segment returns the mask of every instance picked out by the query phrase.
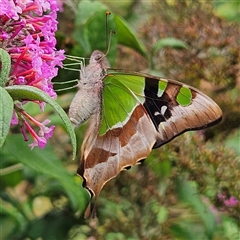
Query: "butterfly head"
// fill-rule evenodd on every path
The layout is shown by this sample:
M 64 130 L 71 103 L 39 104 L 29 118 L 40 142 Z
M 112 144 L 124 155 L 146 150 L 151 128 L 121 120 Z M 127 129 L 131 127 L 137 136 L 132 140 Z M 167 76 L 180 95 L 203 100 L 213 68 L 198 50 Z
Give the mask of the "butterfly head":
M 101 64 L 101 67 L 105 69 L 105 68 L 109 68 L 110 66 L 110 65 L 106 57 L 106 54 L 105 54 L 99 50 L 95 50 L 91 55 L 90 60 L 90 64 L 99 63 Z

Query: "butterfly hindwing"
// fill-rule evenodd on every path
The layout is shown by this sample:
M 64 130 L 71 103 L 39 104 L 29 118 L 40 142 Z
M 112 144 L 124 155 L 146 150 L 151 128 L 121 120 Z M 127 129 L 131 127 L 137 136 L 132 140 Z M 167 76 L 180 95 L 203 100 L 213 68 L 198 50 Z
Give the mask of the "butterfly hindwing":
M 105 183 L 114 177 L 118 175 L 120 171 L 133 165 L 139 161 L 146 158 L 151 151 L 156 139 L 156 130 L 151 120 L 147 115 L 142 105 L 141 104 L 136 107 L 131 115 L 131 117 L 124 125 L 111 129 L 109 128 L 107 132 L 102 135 L 96 134 L 94 139 L 91 139 L 90 134 L 86 136 L 82 145 L 82 153 L 81 165 L 78 172 L 84 179 L 84 186 L 88 188 L 93 195 L 97 197 Z M 89 149 L 90 146 L 90 151 L 85 151 L 85 149 Z M 92 125 L 94 120 L 92 118 L 91 124 Z M 89 132 L 93 133 L 90 127 Z
M 104 184 L 112 178 L 118 175 L 120 171 L 133 165 L 139 161 L 146 158 L 154 147 L 158 147 L 168 142 L 185 131 L 205 128 L 220 121 L 222 112 L 216 103 L 208 97 L 196 89 L 178 82 L 155 77 L 148 75 L 110 69 L 103 81 L 102 102 L 101 110 L 100 114 L 94 114 L 91 118 L 89 127 L 82 145 L 82 157 L 80 166 L 77 172 L 84 178 L 84 184 L 94 196 L 98 196 Z

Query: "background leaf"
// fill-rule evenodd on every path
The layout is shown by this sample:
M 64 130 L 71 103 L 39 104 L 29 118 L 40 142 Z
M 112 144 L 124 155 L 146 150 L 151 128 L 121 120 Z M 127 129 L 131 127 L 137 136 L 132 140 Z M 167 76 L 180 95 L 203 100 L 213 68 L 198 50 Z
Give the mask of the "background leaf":
M 240 14 L 240 2 L 239 0 L 231 1 L 224 1 L 216 0 L 215 2 L 214 0 L 215 11 L 216 15 L 217 15 L 230 21 L 235 21 L 239 23 L 240 23 L 239 12 Z
M 142 43 L 137 37 L 137 36 L 135 32 L 129 24 L 123 18 L 118 15 L 115 14 L 115 21 L 117 29 L 117 35 L 118 43 L 131 48 L 135 50 L 141 54 L 143 56 L 147 58 L 147 54 L 145 46 Z
M 237 129 L 236 131 L 232 133 L 226 141 L 225 143 L 226 147 L 234 149 L 234 150 L 240 157 L 240 129 Z
M 71 123 L 69 118 L 60 105 L 47 94 L 41 90 L 37 88 L 30 86 L 22 86 L 16 85 L 14 86 L 10 86 L 5 88 L 11 96 L 12 98 L 16 100 L 20 99 L 25 100 L 37 100 L 45 102 L 52 106 L 57 113 L 58 113 L 65 125 L 66 129 L 68 133 L 69 134 L 73 149 L 73 160 L 76 156 L 76 137 Z
M 81 50 L 78 48 L 78 56 L 89 57 L 91 53 L 95 50 L 99 50 L 105 53 L 107 51 L 106 40 L 106 34 L 109 35 L 109 31 L 107 34 L 106 32 L 105 19 L 105 14 L 108 9 L 106 5 L 100 2 L 96 1 L 81 1 L 78 6 L 78 10 L 76 19 L 75 23 L 76 27 L 73 35 L 75 39 L 81 46 Z M 108 59 L 113 66 L 116 56 L 116 50 L 117 38 L 113 36 L 111 39 L 111 48 L 108 54 Z M 113 29 L 115 31 L 116 27 L 114 20 L 114 14 L 112 13 L 108 18 L 108 24 L 109 30 Z
M 13 111 L 13 101 L 11 97 L 7 91 L 4 88 L 0 87 L 0 146 L 1 148 L 9 131 L 12 117 Z
M 65 190 L 70 200 L 72 208 L 75 210 L 80 209 L 81 212 L 83 212 L 88 202 L 89 195 L 74 179 L 75 177 L 70 174 L 63 165 L 49 145 L 44 149 L 44 155 L 42 150 L 38 148 L 35 148 L 32 150 L 24 143 L 23 138 L 20 134 L 18 135 L 9 135 L 6 140 L 3 146 L 0 150 L 0 156 L 4 156 L 5 154 L 11 155 L 15 162 L 19 162 L 23 164 L 33 170 L 42 174 L 44 174 L 52 178 L 56 179 Z
M 9 74 L 11 66 L 11 60 L 10 56 L 4 49 L 0 48 L 0 60 L 1 64 L 0 75 L 0 86 L 3 87 L 8 79 Z
M 211 239 L 216 229 L 216 223 L 215 218 L 213 214 L 210 210 L 200 199 L 196 189 L 193 188 L 188 181 L 177 178 L 176 181 L 176 187 L 180 200 L 191 205 L 201 217 L 206 229 L 206 235 L 207 235 L 209 239 Z
M 163 38 L 157 41 L 155 45 L 153 47 L 153 51 L 157 51 L 161 49 L 162 48 L 167 47 L 171 47 L 177 49 L 185 49 L 183 48 L 187 49 L 188 47 L 186 43 L 181 40 L 174 38 L 168 37 L 170 38 Z

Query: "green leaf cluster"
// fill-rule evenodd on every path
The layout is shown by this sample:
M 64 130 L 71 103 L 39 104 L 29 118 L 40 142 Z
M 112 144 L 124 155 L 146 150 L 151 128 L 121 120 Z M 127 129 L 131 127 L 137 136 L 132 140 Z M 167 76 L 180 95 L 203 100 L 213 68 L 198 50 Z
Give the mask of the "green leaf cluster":
M 8 92 L 4 89 L 5 84 L 8 78 L 10 71 L 11 64 L 11 60 L 9 55 L 5 50 L 1 49 L 0 50 L 0 60 L 1 64 L 0 79 L 0 126 L 0 147 L 2 146 L 4 142 L 10 128 L 10 123 L 12 118 L 13 108 L 13 101 L 11 97 Z
M 109 43 L 111 47 L 108 56 L 109 61 L 113 64 L 115 60 L 116 56 L 116 52 L 117 44 L 121 44 L 129 47 L 140 53 L 143 56 L 147 57 L 146 49 L 142 42 L 138 39 L 134 30 L 122 17 L 112 12 L 108 19 L 108 31 L 107 33 L 104 25 L 105 19 L 105 14 L 109 9 L 106 5 L 98 1 L 81 1 L 78 5 L 77 13 L 76 17 L 75 26 L 74 36 L 75 40 L 81 47 L 78 53 L 81 56 L 89 56 L 93 50 L 97 49 L 106 52 Z M 110 42 L 106 42 L 110 35 L 110 30 L 113 30 L 117 33 L 111 37 Z M 103 34 L 99 34 L 100 31 Z
M 214 1 L 214 7 L 215 13 L 219 16 L 228 20 L 229 21 L 237 22 L 240 23 L 240 16 L 239 18 L 240 10 L 240 2 L 239 0 L 229 1 L 223 1 L 218 0 Z

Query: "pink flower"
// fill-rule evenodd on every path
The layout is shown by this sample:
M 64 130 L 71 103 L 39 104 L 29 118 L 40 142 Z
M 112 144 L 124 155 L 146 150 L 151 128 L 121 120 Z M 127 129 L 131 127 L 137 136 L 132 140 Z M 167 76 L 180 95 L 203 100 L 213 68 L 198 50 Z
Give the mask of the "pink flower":
M 224 201 L 226 198 L 227 197 L 223 194 L 219 193 L 218 195 L 218 199 L 222 201 Z
M 235 207 L 239 202 L 239 200 L 233 196 L 229 196 L 219 193 L 218 195 L 218 199 L 227 207 Z
M 23 133 L 24 137 L 24 140 L 27 141 L 28 141 L 28 138 L 26 136 L 26 129 L 27 129 L 33 138 L 34 140 L 34 142 L 28 145 L 31 147 L 32 150 L 35 146 L 41 147 L 39 148 L 43 148 L 45 147 L 47 142 L 46 138 L 38 136 L 36 133 L 31 127 L 27 121 L 24 121 L 24 124 L 22 128 Z
M 9 78 L 7 79 L 6 86 L 17 85 L 27 85 L 37 87 L 54 99 L 57 96 L 53 88 L 52 80 L 58 73 L 58 66 L 62 68 L 62 61 L 65 59 L 63 50 L 57 50 L 55 46 L 56 42 L 55 33 L 58 23 L 56 19 L 59 3 L 55 0 L 1 0 L 0 13 L 0 47 L 7 51 L 10 55 L 11 59 L 11 69 Z M 35 141 L 30 145 L 32 149 L 34 146 L 45 147 L 48 138 L 52 137 L 54 126 L 49 127 L 45 126 L 51 121 L 46 120 L 41 123 L 37 121 L 26 113 L 19 104 L 15 108 L 13 115 L 11 125 L 17 124 L 21 125 L 23 135 L 25 140 L 28 140 L 26 132 L 29 132 Z M 31 122 L 36 126 L 41 129 L 37 135 L 27 121 Z M 42 110 L 44 110 L 45 103 L 36 101 Z
M 232 195 L 230 198 L 224 201 L 225 206 L 229 207 L 233 207 L 237 205 L 239 201 L 234 197 Z
M 53 129 L 54 131 L 55 126 L 47 127 L 45 125 L 51 122 L 49 121 L 51 120 L 47 119 L 42 122 L 44 123 L 40 123 L 39 128 L 40 126 L 39 136 L 45 137 L 47 139 L 51 138 L 53 134 Z
M 57 51 L 55 47 L 56 43 L 55 32 L 57 29 L 56 11 L 58 10 L 56 0 L 15 0 L 9 1 L 4 0 L 1 2 L 0 15 L 0 47 L 6 50 L 10 54 L 12 62 L 11 75 L 7 85 L 29 85 L 39 88 L 47 93 L 51 93 L 51 97 L 55 98 L 56 94 L 51 83 L 51 79 L 56 76 L 58 71 L 57 66 L 62 67 L 62 61 L 65 59 L 63 50 Z M 23 80 L 25 81 L 19 81 L 19 79 Z

